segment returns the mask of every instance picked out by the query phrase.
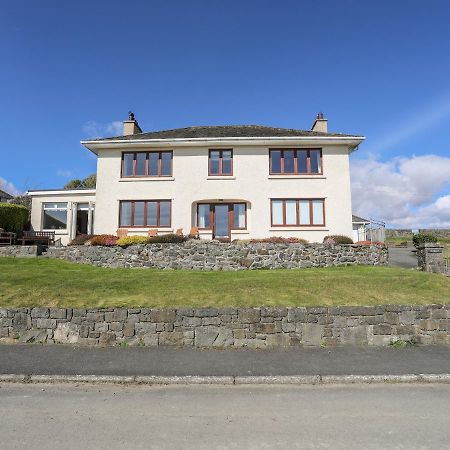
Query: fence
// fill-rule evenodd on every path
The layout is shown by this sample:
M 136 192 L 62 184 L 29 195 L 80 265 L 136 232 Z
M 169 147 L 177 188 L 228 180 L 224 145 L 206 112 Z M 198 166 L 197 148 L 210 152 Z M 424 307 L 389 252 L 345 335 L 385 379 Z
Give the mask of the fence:
M 372 242 L 385 242 L 386 235 L 385 230 L 385 223 L 381 221 L 373 220 L 375 219 L 370 219 L 370 223 L 366 225 L 366 239 Z

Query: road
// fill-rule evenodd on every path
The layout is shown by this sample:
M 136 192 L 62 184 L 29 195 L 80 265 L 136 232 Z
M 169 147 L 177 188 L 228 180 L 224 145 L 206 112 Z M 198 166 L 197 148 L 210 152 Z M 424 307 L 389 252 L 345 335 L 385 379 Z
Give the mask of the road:
M 51 385 L 0 384 L 0 432 L 2 448 L 9 449 L 198 449 L 331 448 L 336 449 L 375 448 L 403 449 L 450 448 L 450 385 L 272 386 L 231 386 L 147 387 Z
M 389 264 L 390 266 L 416 269 L 418 265 L 417 255 L 414 251 L 413 253 L 414 247 L 400 248 L 395 248 L 391 247 L 388 249 L 389 255 Z
M 385 347 L 350 347 L 270 349 L 265 351 L 245 349 L 219 350 L 204 350 L 189 348 L 153 347 L 129 347 L 125 348 L 111 347 L 80 347 L 61 345 L 14 344 L 0 346 L 0 374 L 49 375 L 101 375 L 124 376 L 144 375 L 151 376 L 279 376 L 296 375 L 373 375 L 436 374 L 450 373 L 450 346 L 412 346 L 403 348 Z

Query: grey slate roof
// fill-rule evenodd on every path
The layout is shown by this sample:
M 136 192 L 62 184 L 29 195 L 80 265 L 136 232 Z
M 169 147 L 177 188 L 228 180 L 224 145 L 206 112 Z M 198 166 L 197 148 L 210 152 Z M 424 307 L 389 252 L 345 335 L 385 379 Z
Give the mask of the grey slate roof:
M 7 199 L 12 199 L 13 197 L 13 196 L 6 192 L 2 190 L 0 190 L 0 198 Z
M 358 216 L 354 215 L 352 215 L 352 222 L 355 223 L 370 223 L 370 220 L 362 218 Z
M 228 125 L 226 126 L 197 126 L 167 130 L 148 132 L 131 135 L 97 139 L 95 141 L 121 140 L 158 139 L 173 139 L 212 138 L 233 138 L 237 137 L 241 138 L 262 137 L 354 137 L 360 137 L 362 136 L 333 133 L 327 133 L 284 128 L 255 125 Z

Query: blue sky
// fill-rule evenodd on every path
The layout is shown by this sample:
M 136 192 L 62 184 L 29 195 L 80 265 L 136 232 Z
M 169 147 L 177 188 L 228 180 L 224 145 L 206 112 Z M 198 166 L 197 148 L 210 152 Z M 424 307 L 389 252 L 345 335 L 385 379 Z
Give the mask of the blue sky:
M 12 190 L 61 187 L 69 178 L 86 176 L 95 171 L 95 160 L 78 142 L 95 134 L 112 135 L 131 108 L 145 131 L 203 124 L 261 124 L 308 129 L 317 111 L 325 112 L 331 131 L 365 134 L 367 140 L 352 157 L 353 194 L 355 213 L 377 216 L 395 226 L 450 226 L 450 32 L 450 5 L 448 1 L 302 1 L 133 1 L 14 1 L 0 0 L 0 53 L 2 64 L 0 72 L 0 129 L 2 133 L 0 175 L 4 185 Z

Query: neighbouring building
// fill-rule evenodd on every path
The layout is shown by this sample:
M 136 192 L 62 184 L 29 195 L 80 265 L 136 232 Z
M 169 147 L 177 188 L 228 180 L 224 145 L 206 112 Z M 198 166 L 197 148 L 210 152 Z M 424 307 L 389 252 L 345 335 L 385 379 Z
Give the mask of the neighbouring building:
M 124 121 L 123 136 L 83 141 L 83 145 L 97 156 L 97 185 L 95 190 L 73 190 L 29 191 L 32 198 L 32 226 L 34 230 L 54 230 L 64 245 L 78 233 L 116 234 L 119 229 L 126 229 L 129 235 L 145 235 L 150 231 L 160 234 L 174 232 L 181 228 L 186 235 L 194 227 L 198 228 L 200 237 L 206 239 L 217 238 L 227 240 L 271 237 L 276 236 L 304 238 L 311 242 L 321 242 L 327 234 L 343 234 L 351 237 L 353 233 L 349 165 L 349 156 L 363 140 L 363 136 L 333 133 L 328 132 L 326 120 L 320 112 L 309 131 L 252 125 L 232 126 L 199 126 L 143 133 L 131 112 L 128 120 Z
M 2 190 L 0 190 L 0 202 L 7 202 L 12 199 L 13 199 L 13 196 Z

